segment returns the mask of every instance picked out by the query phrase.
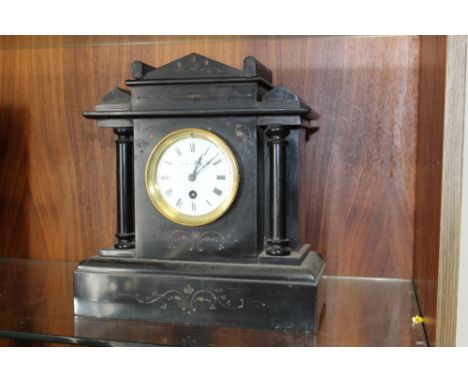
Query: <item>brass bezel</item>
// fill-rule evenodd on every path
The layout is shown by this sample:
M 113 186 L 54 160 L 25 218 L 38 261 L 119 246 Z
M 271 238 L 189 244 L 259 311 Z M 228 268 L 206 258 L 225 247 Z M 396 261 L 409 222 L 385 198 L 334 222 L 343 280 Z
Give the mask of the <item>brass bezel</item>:
M 200 226 L 208 224 L 218 219 L 225 214 L 234 201 L 238 190 L 239 180 L 239 169 L 236 157 L 226 142 L 217 135 L 210 131 L 197 128 L 183 128 L 175 131 L 164 136 L 156 145 L 152 151 L 148 159 L 145 170 L 145 178 L 146 190 L 150 200 L 154 207 L 164 216 L 175 223 L 186 226 Z M 181 213 L 168 204 L 162 195 L 158 186 L 156 170 L 162 155 L 166 150 L 170 146 L 177 141 L 188 137 L 192 137 L 205 139 L 218 146 L 225 154 L 231 164 L 233 171 L 233 186 L 230 193 L 219 206 L 208 214 L 197 216 L 192 216 Z

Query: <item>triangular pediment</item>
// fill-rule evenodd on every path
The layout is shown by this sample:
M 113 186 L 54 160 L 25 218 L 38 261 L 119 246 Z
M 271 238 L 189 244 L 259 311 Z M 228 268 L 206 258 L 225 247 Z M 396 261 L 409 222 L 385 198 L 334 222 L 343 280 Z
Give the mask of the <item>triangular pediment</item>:
M 243 72 L 239 70 L 219 62 L 196 53 L 192 53 L 149 72 L 144 75 L 143 79 L 170 79 L 199 78 L 222 77 L 242 77 L 246 75 Z
M 265 101 L 299 101 L 299 97 L 283 85 L 280 85 L 275 87 L 267 93 L 263 95 L 262 100 Z
M 131 93 L 127 90 L 116 87 L 102 97 L 99 103 L 96 107 L 96 110 L 130 110 L 131 106 Z

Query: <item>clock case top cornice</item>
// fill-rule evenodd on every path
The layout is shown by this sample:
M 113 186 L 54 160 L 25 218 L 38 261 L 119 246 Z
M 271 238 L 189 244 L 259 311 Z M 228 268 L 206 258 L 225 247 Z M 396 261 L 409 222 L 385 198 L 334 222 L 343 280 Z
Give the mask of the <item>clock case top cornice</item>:
M 242 71 L 200 55 L 195 52 L 156 69 L 139 61 L 132 62 L 132 79 L 125 82 L 132 89 L 130 91 L 116 87 L 105 95 L 93 111 L 82 113 L 86 118 L 97 119 L 100 127 L 116 127 L 108 120 L 127 120 L 126 126 L 132 126 L 131 120 L 141 118 L 196 117 L 215 116 L 258 116 L 260 126 L 263 118 L 265 124 L 271 123 L 268 117 L 275 116 L 277 121 L 282 124 L 278 117 L 283 117 L 284 124 L 309 127 L 309 121 L 318 119 L 319 115 L 303 102 L 298 96 L 282 85 L 272 86 L 272 72 L 253 57 L 245 57 Z

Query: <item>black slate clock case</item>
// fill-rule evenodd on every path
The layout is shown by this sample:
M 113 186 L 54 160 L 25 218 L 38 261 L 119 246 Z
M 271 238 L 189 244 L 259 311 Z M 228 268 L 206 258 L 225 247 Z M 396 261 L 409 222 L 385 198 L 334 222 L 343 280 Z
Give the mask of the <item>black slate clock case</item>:
M 323 302 L 323 287 L 318 285 L 326 265 L 321 257 L 302 241 L 303 213 L 301 206 L 301 156 L 306 137 L 315 131 L 309 122 L 319 116 L 289 90 L 282 86 L 273 87 L 271 72 L 254 58 L 248 56 L 241 71 L 194 53 L 157 69 L 137 61 L 132 64 L 132 80 L 126 81 L 132 92 L 117 88 L 106 94 L 93 112 L 84 112 L 85 117 L 96 119 L 98 126 L 112 128 L 117 137 L 117 242 L 113 248 L 104 249 L 79 265 L 74 277 L 75 315 L 81 316 L 175 322 L 186 324 L 208 324 L 316 331 Z M 198 227 L 181 226 L 165 218 L 151 204 L 145 185 L 145 167 L 155 145 L 167 134 L 183 128 L 207 129 L 222 138 L 235 154 L 239 166 L 240 184 L 234 203 L 222 217 L 212 223 Z

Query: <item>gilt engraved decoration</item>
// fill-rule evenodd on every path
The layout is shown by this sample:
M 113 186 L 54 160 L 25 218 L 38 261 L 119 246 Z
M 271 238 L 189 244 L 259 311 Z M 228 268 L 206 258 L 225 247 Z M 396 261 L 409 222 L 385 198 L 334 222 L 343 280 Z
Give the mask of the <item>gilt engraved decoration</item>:
M 216 310 L 220 309 L 231 310 L 241 310 L 251 305 L 254 305 L 263 308 L 267 305 L 263 302 L 258 300 L 246 300 L 243 298 L 236 298 L 234 301 L 224 290 L 220 289 L 216 291 L 205 289 L 195 289 L 188 283 L 182 290 L 170 289 L 160 294 L 155 292 L 145 295 L 138 293 L 134 295 L 124 294 L 119 294 L 116 298 L 127 297 L 133 299 L 139 303 L 148 305 L 155 304 L 162 310 L 167 310 L 170 306 L 178 308 L 182 311 L 189 315 L 199 310 Z
M 252 132 L 249 127 L 240 123 L 235 123 L 229 122 L 225 124 L 228 128 L 233 129 L 236 137 L 238 139 L 242 142 L 242 149 L 245 153 L 249 154 L 254 147 L 255 147 L 255 143 L 253 137 Z
M 212 61 L 204 57 L 197 55 L 191 55 L 190 57 L 177 61 L 176 65 L 171 69 L 176 73 L 191 72 L 213 74 L 224 74 L 228 71 L 232 71 L 232 69 L 224 65 L 217 65 Z
M 226 244 L 231 244 L 237 242 L 237 239 L 231 240 L 229 236 L 225 235 L 213 230 L 201 232 L 189 232 L 181 230 L 177 230 L 170 233 L 166 238 L 168 249 L 186 248 L 190 251 L 194 251 L 203 252 L 207 250 L 213 250 L 220 251 L 224 249 Z

